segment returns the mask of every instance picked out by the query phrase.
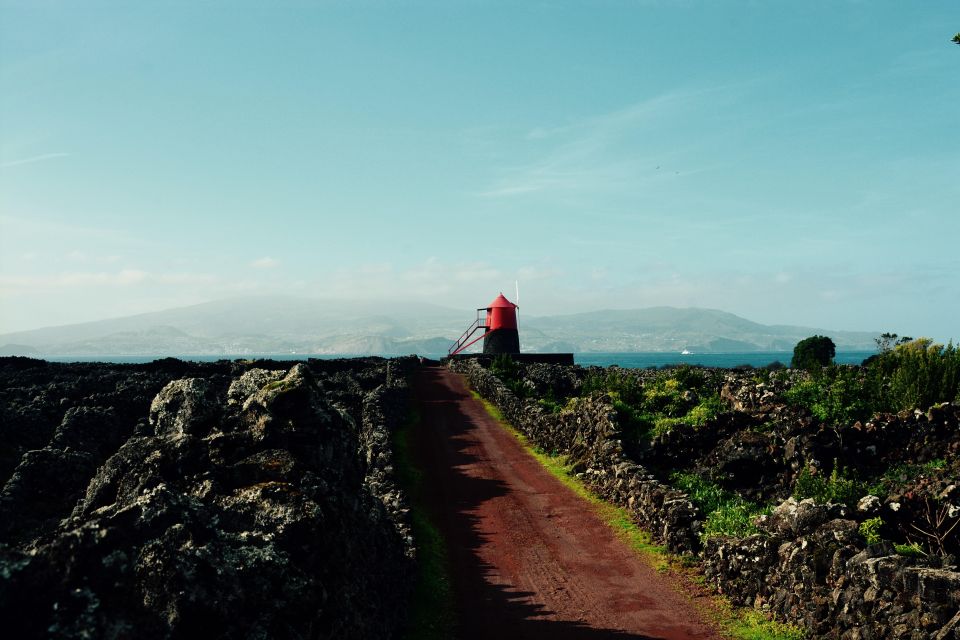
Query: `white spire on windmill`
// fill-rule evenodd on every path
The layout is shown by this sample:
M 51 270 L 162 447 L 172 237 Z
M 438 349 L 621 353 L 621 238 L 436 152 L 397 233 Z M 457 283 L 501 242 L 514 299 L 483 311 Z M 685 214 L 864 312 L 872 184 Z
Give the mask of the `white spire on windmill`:
M 517 305 L 516 312 L 516 320 L 518 333 L 519 335 L 519 281 L 515 279 L 515 304 Z

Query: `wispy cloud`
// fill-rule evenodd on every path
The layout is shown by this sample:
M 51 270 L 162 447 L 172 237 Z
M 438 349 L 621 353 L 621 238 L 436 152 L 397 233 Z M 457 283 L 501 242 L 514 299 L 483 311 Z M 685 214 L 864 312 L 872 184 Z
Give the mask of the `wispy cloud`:
M 110 240 L 120 242 L 131 242 L 137 239 L 130 235 L 125 231 L 117 229 L 75 224 L 61 221 L 32 218 L 21 214 L 17 215 L 10 215 L 0 214 L 0 226 L 6 236 L 13 236 L 20 235 L 25 236 L 43 237 L 47 240 L 54 237 L 75 240 L 79 239 L 90 240 Z
M 50 275 L 0 275 L 0 292 L 9 294 L 21 291 L 31 292 L 39 290 L 78 289 L 101 287 L 126 287 L 149 284 L 178 286 L 189 285 L 212 285 L 218 281 L 218 277 L 207 274 L 185 273 L 152 273 L 138 269 L 129 268 L 110 272 L 105 271 L 93 272 L 84 271 L 66 272 Z
M 501 178 L 474 195 L 486 198 L 503 198 L 546 192 L 563 192 L 618 189 L 628 187 L 635 189 L 647 181 L 663 181 L 689 174 L 695 168 L 679 165 L 680 152 L 675 143 L 665 141 L 660 132 L 666 121 L 711 112 L 719 104 L 736 96 L 741 85 L 726 85 L 714 87 L 683 89 L 669 91 L 609 112 L 550 127 L 540 126 L 528 131 L 525 138 L 537 157 L 532 162 L 503 169 Z
M 278 267 L 281 263 L 279 261 L 271 257 L 262 257 L 252 261 L 250 264 L 251 267 L 259 269 L 270 269 Z
M 59 158 L 68 157 L 72 154 L 69 153 L 61 152 L 51 153 L 24 158 L 0 162 L 0 168 L 4 168 L 37 163 Z

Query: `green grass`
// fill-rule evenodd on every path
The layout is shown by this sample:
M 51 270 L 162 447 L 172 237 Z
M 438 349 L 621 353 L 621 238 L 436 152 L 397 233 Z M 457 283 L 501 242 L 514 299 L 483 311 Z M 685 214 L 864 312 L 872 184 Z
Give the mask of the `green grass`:
M 911 543 L 907 544 L 895 544 L 894 546 L 897 554 L 912 557 L 926 557 L 928 554 L 916 543 Z
M 754 518 L 760 514 L 769 512 L 769 508 L 746 500 L 734 493 L 723 489 L 713 482 L 693 473 L 673 472 L 670 477 L 670 481 L 677 488 L 687 493 L 690 500 L 698 506 L 705 518 L 701 539 L 705 540 L 712 537 L 723 536 L 745 537 L 760 532 L 753 523 Z
M 438 529 L 430 519 L 423 495 L 423 473 L 414 465 L 410 450 L 410 440 L 412 432 L 419 427 L 419 416 L 411 414 L 404 426 L 393 434 L 393 444 L 397 475 L 400 485 L 409 497 L 411 506 L 411 527 L 417 550 L 417 562 L 418 572 L 406 630 L 403 636 L 404 640 L 443 640 L 452 636 L 456 622 L 454 602 L 449 571 L 449 563 L 446 544 Z
M 886 470 L 868 489 L 872 495 L 883 496 L 892 491 L 896 488 L 921 476 L 933 475 L 946 468 L 946 459 L 939 458 L 923 463 L 903 463 L 895 465 Z
M 726 626 L 728 633 L 738 640 L 803 640 L 806 636 L 802 630 L 792 625 L 784 624 L 769 620 L 761 612 L 750 610 L 736 611 L 737 619 Z
M 861 497 L 868 493 L 868 488 L 866 484 L 851 476 L 851 471 L 840 466 L 834 459 L 834 468 L 829 476 L 825 476 L 809 468 L 805 468 L 800 471 L 794 485 L 793 496 L 798 499 L 812 498 L 819 504 L 833 503 L 854 506 Z
M 635 524 L 627 510 L 607 502 L 593 494 L 587 486 L 572 474 L 564 456 L 546 454 L 531 443 L 528 438 L 507 422 L 498 408 L 474 391 L 470 392 L 508 432 L 514 435 L 527 451 L 532 456 L 549 472 L 577 495 L 589 503 L 601 518 L 625 543 L 658 572 L 675 572 L 684 581 L 691 585 L 702 586 L 704 582 L 703 574 L 696 570 L 696 560 L 671 554 L 661 545 L 656 544 L 651 534 Z M 794 626 L 769 620 L 760 612 L 746 609 L 734 609 L 723 596 L 715 595 L 704 609 L 707 616 L 713 619 L 722 633 L 731 640 L 802 640 L 805 636 L 803 631 Z
M 608 503 L 597 497 L 578 479 L 573 475 L 565 456 L 549 454 L 532 445 L 528 438 L 506 421 L 498 408 L 472 390 L 472 396 L 482 403 L 489 414 L 518 439 L 529 454 L 533 457 L 554 476 L 577 495 L 588 502 L 601 517 L 629 547 L 638 553 L 664 557 L 667 549 L 654 543 L 651 535 L 634 524 L 627 510 Z M 658 567 L 661 562 L 652 557 Z

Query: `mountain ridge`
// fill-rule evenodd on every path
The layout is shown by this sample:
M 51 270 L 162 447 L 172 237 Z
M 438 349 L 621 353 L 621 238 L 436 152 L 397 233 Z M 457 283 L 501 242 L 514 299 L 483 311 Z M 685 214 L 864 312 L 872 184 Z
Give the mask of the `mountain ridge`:
M 271 295 L 236 297 L 117 318 L 0 334 L 0 354 L 30 353 L 48 355 L 230 355 L 295 353 L 309 355 L 400 353 L 442 354 L 475 316 L 476 309 L 462 310 L 429 303 L 394 300 L 371 302 Z M 816 334 L 829 335 L 841 350 L 871 350 L 878 332 L 837 331 L 790 325 L 764 325 L 720 309 L 658 306 L 634 309 L 607 309 L 568 314 L 520 317 L 521 345 L 525 351 L 567 349 L 579 352 L 668 352 L 686 349 L 697 352 L 764 351 L 789 351 L 802 338 Z

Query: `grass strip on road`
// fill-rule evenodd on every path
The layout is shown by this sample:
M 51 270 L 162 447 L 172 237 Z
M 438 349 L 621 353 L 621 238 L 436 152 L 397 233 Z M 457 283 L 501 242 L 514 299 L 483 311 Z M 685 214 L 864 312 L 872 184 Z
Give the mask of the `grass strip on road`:
M 412 411 L 406 422 L 393 436 L 393 446 L 397 477 L 410 502 L 411 524 L 416 551 L 417 574 L 413 597 L 405 632 L 402 637 L 406 640 L 445 640 L 452 637 L 456 621 L 454 599 L 451 585 L 447 547 L 442 535 L 430 517 L 423 491 L 423 474 L 414 462 L 411 450 L 412 432 L 420 427 L 420 417 Z
M 578 478 L 574 476 L 564 456 L 547 454 L 531 443 L 529 439 L 506 420 L 501 411 L 475 391 L 471 390 L 473 397 L 483 404 L 487 412 L 520 441 L 525 450 L 531 455 L 555 477 L 592 506 L 604 522 L 642 558 L 659 573 L 671 573 L 689 588 L 703 591 L 706 587 L 705 580 L 698 564 L 689 557 L 669 553 L 665 547 L 656 544 L 651 534 L 638 526 L 626 509 L 607 502 L 595 494 Z M 721 632 L 733 640 L 801 640 L 806 637 L 804 632 L 795 626 L 770 620 L 760 611 L 734 607 L 724 596 L 713 594 L 706 598 L 710 604 L 701 608 L 720 628 Z

